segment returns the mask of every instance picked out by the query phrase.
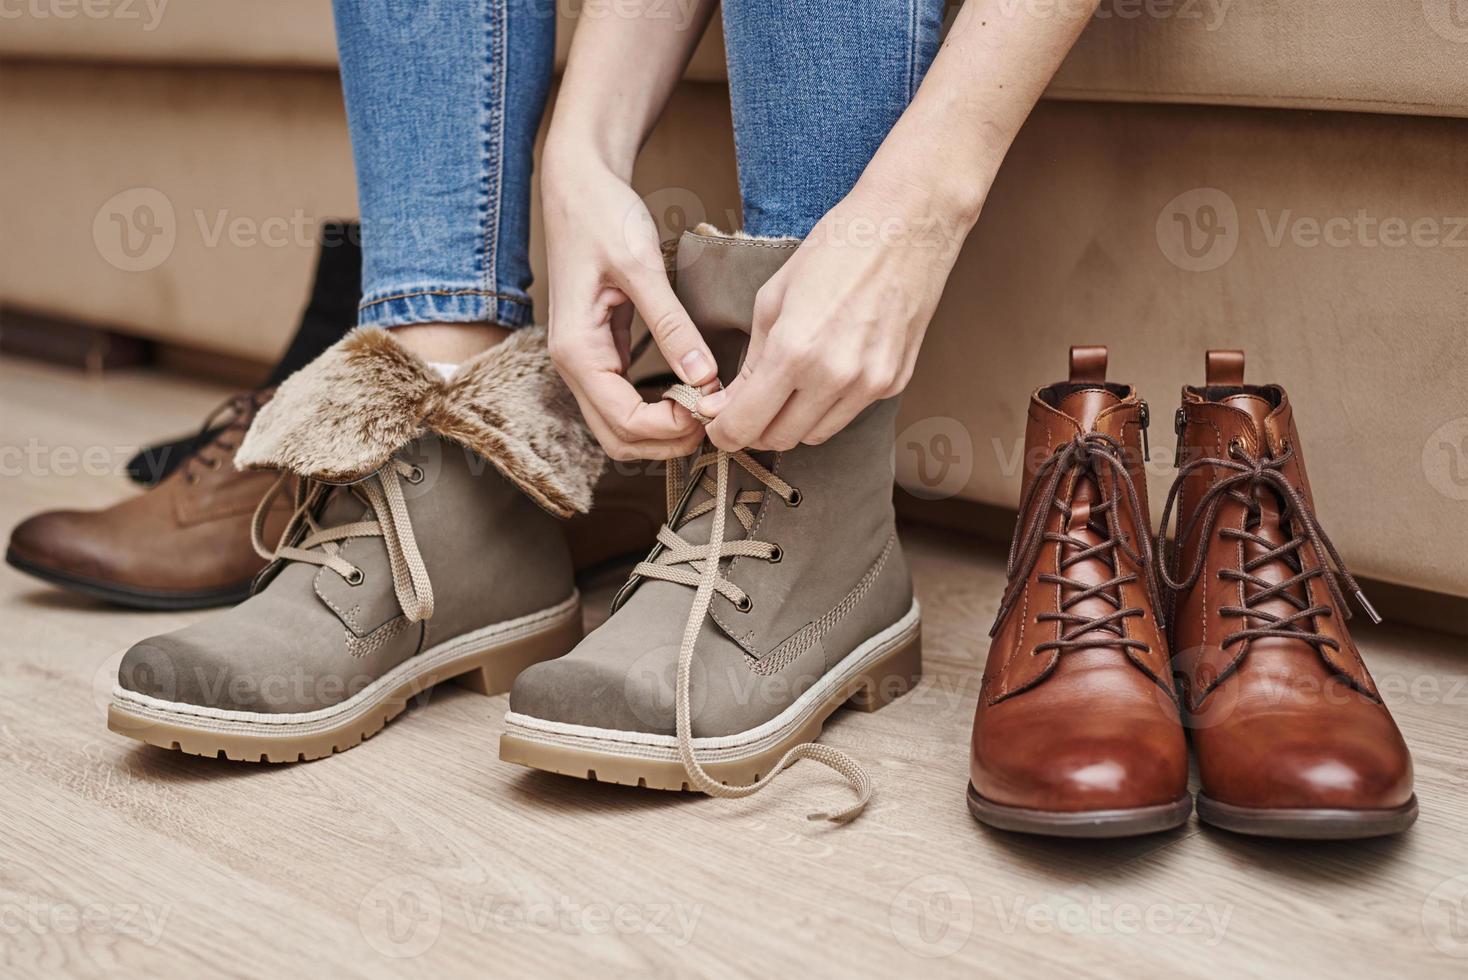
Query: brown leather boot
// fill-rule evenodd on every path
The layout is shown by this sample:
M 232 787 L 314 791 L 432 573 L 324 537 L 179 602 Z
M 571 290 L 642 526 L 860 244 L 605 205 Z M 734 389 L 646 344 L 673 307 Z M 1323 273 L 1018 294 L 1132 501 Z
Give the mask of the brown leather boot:
M 1177 421 L 1180 470 L 1164 511 L 1163 536 L 1175 504 L 1179 522 L 1176 561 L 1162 575 L 1174 592 L 1174 664 L 1203 784 L 1198 803 L 1200 820 L 1241 833 L 1304 838 L 1354 838 L 1401 832 L 1417 818 L 1410 754 L 1347 630 L 1348 611 L 1342 585 L 1377 619 L 1317 519 L 1289 399 L 1280 385 L 1245 385 L 1243 351 L 1208 351 L 1205 387 L 1184 387 Z
M 121 605 L 154 609 L 188 609 L 231 604 L 248 597 L 253 579 L 266 565 L 251 546 L 249 527 L 256 505 L 275 480 L 274 473 L 240 473 L 230 463 L 233 452 L 258 410 L 270 398 L 269 391 L 236 395 L 212 412 L 201 431 L 215 434 L 155 488 L 99 511 L 48 511 L 29 518 L 13 530 L 6 555 L 7 563 L 43 581 Z M 283 498 L 267 520 L 268 533 L 279 535 L 291 509 Z
M 1172 689 L 1152 552 L 1144 469 L 1147 408 L 1133 387 L 1105 382 L 1106 347 L 1071 348 L 1069 380 L 1037 389 L 1029 402 L 1022 500 L 1009 563 L 1009 581 L 995 622 L 973 730 L 969 806 L 977 820 L 1002 829 L 1066 837 L 1118 837 L 1165 830 L 1185 823 L 1191 810 L 1186 743 Z

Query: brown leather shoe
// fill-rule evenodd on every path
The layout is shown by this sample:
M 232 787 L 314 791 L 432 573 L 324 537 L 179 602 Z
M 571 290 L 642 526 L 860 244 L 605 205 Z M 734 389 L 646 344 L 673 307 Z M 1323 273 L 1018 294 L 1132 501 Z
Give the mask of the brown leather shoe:
M 1069 837 L 1117 837 L 1165 830 L 1185 823 L 1191 810 L 1186 743 L 1172 689 L 1154 567 L 1144 473 L 1147 408 L 1133 387 L 1105 382 L 1107 352 L 1105 347 L 1072 347 L 1069 380 L 1038 389 L 1030 400 L 1026 437 L 1024 486 L 1009 566 L 1009 582 L 995 622 L 973 730 L 969 806 L 977 820 L 1002 829 Z
M 201 431 L 217 430 L 215 436 L 156 487 L 106 509 L 95 511 L 49 511 L 31 517 L 13 529 L 6 555 L 7 563 L 37 578 L 109 602 L 146 609 L 192 609 L 236 603 L 249 595 L 253 578 L 266 564 L 252 549 L 249 527 L 254 509 L 275 479 L 274 473 L 238 473 L 229 460 L 259 406 L 269 399 L 269 392 L 252 392 L 234 396 L 213 411 Z M 281 498 L 266 524 L 267 532 L 279 535 L 289 511 L 288 500 Z
M 1304 838 L 1355 838 L 1400 832 L 1417 818 L 1410 754 L 1346 627 L 1349 611 L 1341 587 L 1355 594 L 1372 619 L 1377 618 L 1318 522 L 1289 398 L 1279 385 L 1245 385 L 1242 351 L 1209 351 L 1205 387 L 1184 387 L 1178 417 L 1179 473 L 1164 511 L 1163 535 L 1175 504 L 1179 523 L 1176 563 L 1161 572 L 1174 592 L 1173 658 L 1201 776 L 1199 819 L 1241 833 Z

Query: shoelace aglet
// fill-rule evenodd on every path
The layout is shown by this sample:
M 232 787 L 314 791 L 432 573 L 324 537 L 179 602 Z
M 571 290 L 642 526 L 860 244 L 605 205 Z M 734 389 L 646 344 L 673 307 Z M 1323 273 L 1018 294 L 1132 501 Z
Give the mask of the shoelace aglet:
M 1379 625 L 1383 622 L 1382 618 L 1377 612 L 1360 589 L 1356 589 L 1353 594 L 1355 598 L 1365 612 L 1375 625 Z

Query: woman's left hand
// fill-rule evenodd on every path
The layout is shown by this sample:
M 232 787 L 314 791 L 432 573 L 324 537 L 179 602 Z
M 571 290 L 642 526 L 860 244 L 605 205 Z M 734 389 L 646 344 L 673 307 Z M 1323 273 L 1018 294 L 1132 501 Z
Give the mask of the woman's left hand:
M 828 440 L 871 403 L 900 394 L 910 380 L 922 339 L 971 222 L 931 217 L 927 206 L 904 203 L 899 193 L 879 192 L 859 183 L 848 196 L 824 216 L 783 267 L 758 292 L 748 353 L 739 375 L 722 390 L 700 400 L 699 413 L 714 419 L 707 427 L 708 438 L 721 449 L 788 450 L 801 443 L 818 444 Z

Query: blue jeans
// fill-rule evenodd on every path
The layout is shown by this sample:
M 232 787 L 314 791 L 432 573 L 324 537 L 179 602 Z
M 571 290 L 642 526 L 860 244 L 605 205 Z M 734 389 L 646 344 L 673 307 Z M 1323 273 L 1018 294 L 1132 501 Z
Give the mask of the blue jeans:
M 334 0 L 343 85 L 355 160 L 363 241 L 363 297 L 358 323 L 383 327 L 430 322 L 491 322 L 513 327 L 531 322 L 529 241 L 532 152 L 553 69 L 555 0 Z M 945 0 L 724 0 L 723 13 L 745 230 L 752 234 L 801 237 L 848 192 L 910 99 L 938 47 Z

